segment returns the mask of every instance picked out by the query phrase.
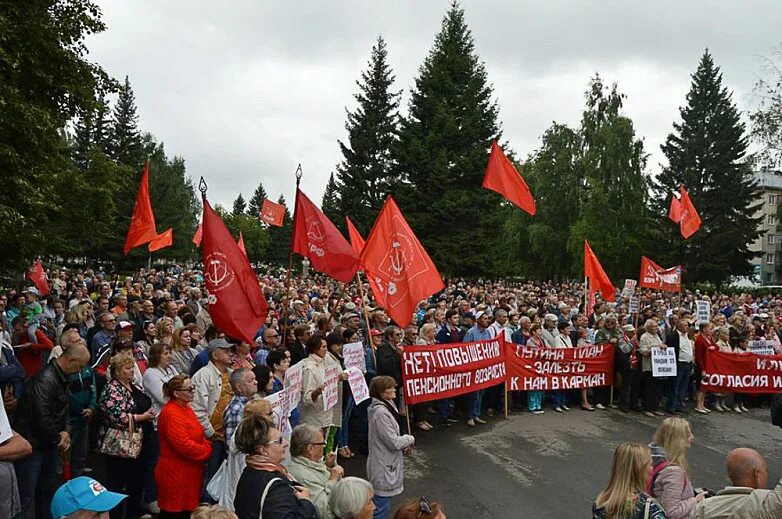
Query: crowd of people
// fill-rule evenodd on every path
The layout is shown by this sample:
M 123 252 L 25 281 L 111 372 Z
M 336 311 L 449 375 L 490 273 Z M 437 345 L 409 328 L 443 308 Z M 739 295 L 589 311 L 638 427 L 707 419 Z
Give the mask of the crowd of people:
M 627 298 L 586 308 L 581 284 L 450 280 L 444 291 L 421 303 L 410 325 L 400 329 L 372 302 L 370 291 L 317 276 L 289 279 L 272 271 L 258 278 L 271 310 L 252 344 L 227 336 L 212 323 L 201 271 L 173 266 L 163 270 L 141 270 L 125 278 L 93 270 L 51 269 L 46 298 L 34 287 L 12 288 L 0 293 L 0 382 L 4 406 L 14 430 L 12 439 L 0 446 L 0 490 L 9 494 L 0 504 L 1 517 L 25 517 L 32 508 L 41 519 L 78 513 L 91 485 L 113 519 L 158 514 L 160 518 L 234 514 L 241 519 L 259 517 L 390 518 L 392 498 L 404 494 L 404 458 L 416 445 L 407 423 L 420 432 L 449 427 L 462 419 L 471 428 L 484 423 L 504 406 L 501 385 L 452 399 L 407 406 L 403 400 L 401 355 L 405 348 L 484 339 L 504 334 L 508 341 L 534 348 L 567 348 L 604 342 L 616 344 L 617 386 L 547 393 L 539 391 L 510 392 L 508 404 L 540 415 L 547 407 L 566 414 L 574 404 L 589 412 L 614 407 L 655 417 L 687 413 L 686 402 L 694 402 L 693 412 L 744 412 L 753 402 L 738 394 L 701 394 L 696 383 L 708 350 L 746 352 L 748 341 L 763 338 L 781 353 L 782 298 L 744 295 L 640 292 L 640 315 L 630 315 Z M 671 468 L 686 467 L 680 445 L 672 449 L 668 433 L 659 431 L 651 450 L 635 445 L 617 448 L 611 483 L 596 501 L 595 517 L 615 518 L 631 491 L 659 499 L 637 498 L 643 517 L 689 517 L 696 505 L 688 503 L 677 516 L 665 489 L 644 494 L 638 485 L 648 457 L 667 458 L 673 467 L 661 470 L 656 485 L 684 484 L 683 495 L 691 490 Z M 370 399 L 356 404 L 347 382 L 342 347 L 358 341 L 364 345 Z M 299 363 L 303 367 L 299 401 L 285 421 L 275 415 L 270 397 L 286 387 L 286 371 Z M 443 506 L 422 497 L 406 502 L 392 514 L 396 518 L 445 519 Z M 678 375 L 672 380 L 651 377 L 650 348 L 674 348 Z M 324 383 L 328 369 L 339 371 L 338 404 L 324 411 Z M 367 480 L 346 476 L 338 460 L 366 455 Z M 96 450 L 106 468 L 104 487 L 89 477 Z M 696 300 L 710 300 L 710 321 L 694 322 Z M 680 435 L 683 420 L 667 418 L 660 427 L 675 423 Z M 72 510 L 63 514 L 62 493 Z M 635 466 L 637 474 L 619 473 Z M 71 481 L 57 491 L 60 480 Z

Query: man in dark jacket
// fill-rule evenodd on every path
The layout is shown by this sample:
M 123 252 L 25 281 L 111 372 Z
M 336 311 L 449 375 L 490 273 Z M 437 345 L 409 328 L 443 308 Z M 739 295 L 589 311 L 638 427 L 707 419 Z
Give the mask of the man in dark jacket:
M 81 343 L 66 349 L 61 356 L 46 365 L 26 384 L 16 415 L 15 429 L 32 444 L 33 454 L 16 463 L 22 509 L 21 517 L 25 517 L 35 499 L 37 517 L 47 519 L 53 494 L 56 488 L 58 456 L 58 451 L 68 450 L 71 442 L 68 419 L 69 405 L 68 375 L 78 373 L 88 364 L 90 356 L 88 349 Z
M 397 394 L 401 395 L 400 389 L 402 384 L 401 365 L 402 340 L 403 334 L 400 328 L 392 325 L 385 328 L 383 332 L 384 339 L 378 348 L 376 353 L 377 365 L 377 375 L 383 375 L 392 377 L 396 381 L 397 389 Z

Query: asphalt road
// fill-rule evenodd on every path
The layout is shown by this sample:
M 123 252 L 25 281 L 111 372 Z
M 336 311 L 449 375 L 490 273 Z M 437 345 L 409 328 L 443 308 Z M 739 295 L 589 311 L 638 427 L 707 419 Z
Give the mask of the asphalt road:
M 443 503 L 449 519 L 544 518 L 591 518 L 591 502 L 607 481 L 613 449 L 617 444 L 628 441 L 648 443 L 661 419 L 651 419 L 638 413 L 624 414 L 617 410 L 586 412 L 574 408 L 570 413 L 560 414 L 549 410 L 542 416 L 519 411 L 512 412 L 508 420 L 501 417 L 490 418 L 487 425 L 471 428 L 462 423 L 449 428 L 416 433 L 417 447 L 405 464 L 405 498 L 417 498 L 422 495 Z M 728 484 L 723 459 L 730 449 L 741 446 L 757 448 L 769 464 L 769 484 L 772 488 L 782 476 L 782 429 L 770 425 L 769 409 L 752 409 L 749 414 L 713 413 L 707 416 L 691 413 L 685 417 L 690 421 L 695 439 L 688 458 L 694 485 L 717 490 Z M 365 475 L 363 457 L 342 461 L 349 475 Z M 401 496 L 395 500 L 395 505 L 403 500 Z

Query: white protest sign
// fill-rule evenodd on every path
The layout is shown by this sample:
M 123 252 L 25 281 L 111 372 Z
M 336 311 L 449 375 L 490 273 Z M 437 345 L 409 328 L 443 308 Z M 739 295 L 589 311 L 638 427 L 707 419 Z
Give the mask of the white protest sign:
M 322 395 L 323 406 L 323 410 L 327 411 L 332 408 L 338 403 L 339 397 L 338 391 L 339 375 L 339 368 L 336 366 L 330 366 L 325 369 L 325 378 Z
M 633 294 L 637 285 L 637 280 L 630 279 L 626 279 L 624 287 L 621 293 L 621 297 L 626 298 L 630 298 Z
M 362 342 L 356 342 L 343 345 L 343 356 L 345 369 L 355 368 L 360 369 L 362 373 L 366 373 L 366 365 L 364 348 Z
M 776 355 L 774 350 L 772 344 L 764 339 L 765 340 L 755 340 L 749 341 L 747 350 L 758 355 Z
M 658 348 L 656 347 L 651 349 L 652 371 L 653 377 L 672 377 L 677 375 L 677 366 L 674 348 Z
M 0 445 L 10 439 L 13 435 L 12 431 L 6 411 L 4 406 L 4 402 L 0 398 Z
M 348 375 L 348 382 L 356 404 L 359 404 L 369 398 L 369 392 L 364 375 L 362 372 L 355 368 L 350 368 L 345 371 Z
M 711 306 L 708 301 L 696 300 L 697 318 L 698 324 L 705 322 L 710 322 L 711 316 Z
M 303 366 L 302 362 L 290 367 L 286 370 L 284 384 L 285 388 L 289 390 L 289 398 L 288 396 L 290 410 L 297 407 L 301 399 L 303 372 L 302 374 Z
M 631 296 L 629 301 L 628 312 L 631 314 L 637 313 L 639 309 L 639 299 L 637 296 L 633 295 L 634 296 Z
M 290 388 L 286 388 L 276 393 L 267 396 L 264 398 L 272 404 L 272 408 L 277 426 L 280 431 L 284 430 L 291 410 L 290 403 Z

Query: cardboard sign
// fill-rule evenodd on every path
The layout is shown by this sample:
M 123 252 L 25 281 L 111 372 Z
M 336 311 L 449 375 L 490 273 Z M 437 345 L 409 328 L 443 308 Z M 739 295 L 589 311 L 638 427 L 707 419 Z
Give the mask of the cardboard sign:
M 628 308 L 628 312 L 631 314 L 638 313 L 639 309 L 639 299 L 637 296 L 633 295 L 630 298 Z
M 285 388 L 289 390 L 289 403 L 290 409 L 293 409 L 297 407 L 301 399 L 303 371 L 303 363 L 299 363 L 286 369 L 284 384 Z
M 274 414 L 276 427 L 281 431 L 284 431 L 286 425 L 292 408 L 290 406 L 290 388 L 286 388 L 278 392 L 266 396 L 265 400 L 269 401 L 272 405 L 272 410 Z
M 651 348 L 652 372 L 653 377 L 672 377 L 677 375 L 677 366 L 674 348 L 655 348 Z
M 711 306 L 708 301 L 696 300 L 697 316 L 698 324 L 705 322 L 710 322 L 711 318 Z
M 339 373 L 340 369 L 336 366 L 330 366 L 325 369 L 325 378 L 323 391 L 321 396 L 323 404 L 323 410 L 327 411 L 333 408 L 338 403 L 339 399 L 338 387 L 339 379 Z
M 626 298 L 630 298 L 634 294 L 637 283 L 637 280 L 630 279 L 626 279 L 624 287 L 621 293 L 621 297 Z
M 757 340 L 749 341 L 747 350 L 757 355 L 775 355 L 774 349 L 771 343 L 764 339 L 762 340 Z
M 343 356 L 345 368 L 347 370 L 351 368 L 358 368 L 362 373 L 366 373 L 366 366 L 365 353 L 363 345 L 361 342 L 356 342 L 343 345 Z
M 348 375 L 348 382 L 356 404 L 359 404 L 368 399 L 369 399 L 369 390 L 363 373 L 355 368 L 349 368 L 345 370 Z

